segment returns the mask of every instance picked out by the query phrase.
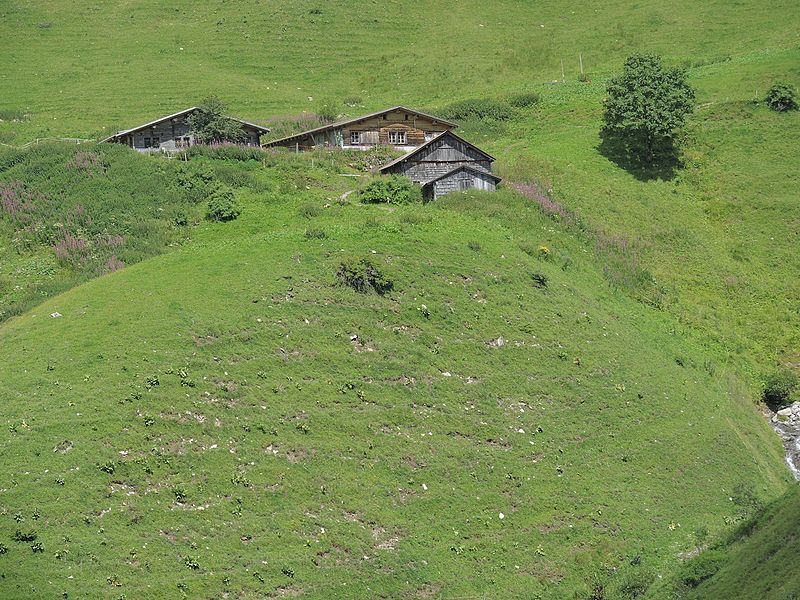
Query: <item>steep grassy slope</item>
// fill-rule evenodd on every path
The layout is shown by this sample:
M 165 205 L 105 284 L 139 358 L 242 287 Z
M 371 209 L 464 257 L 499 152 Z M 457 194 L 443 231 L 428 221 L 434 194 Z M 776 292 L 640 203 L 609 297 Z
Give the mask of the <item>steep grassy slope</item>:
M 48 144 L 25 150 L 5 150 L 0 153 L 0 322 L 86 279 L 135 263 L 181 243 L 189 233 L 188 225 L 203 216 L 198 201 L 205 192 L 190 167 L 177 162 L 144 160 L 117 145 L 87 146 Z
M 307 186 L 278 195 L 239 191 L 246 210 L 234 223 L 202 227 L 191 245 L 92 281 L 0 326 L 4 436 L 0 454 L 2 594 L 9 597 L 106 596 L 184 593 L 191 597 L 217 597 L 226 590 L 249 597 L 299 593 L 312 597 L 421 596 L 584 597 L 603 584 L 613 590 L 615 569 L 651 578 L 672 573 L 698 526 L 720 533 L 741 511 L 728 497 L 741 483 L 772 499 L 788 482 L 778 442 L 726 370 L 707 371 L 708 355 L 662 315 L 610 288 L 585 243 L 520 197 L 509 193 L 461 196 L 432 205 L 393 209 L 333 203 L 346 181 L 298 156 L 299 169 L 262 171 L 264 180 L 292 182 L 301 173 Z M 344 256 L 369 256 L 394 280 L 396 290 L 382 298 L 335 285 L 335 273 Z M 307 239 L 307 228 L 325 230 L 326 239 Z M 16 531 L 36 534 L 35 541 L 15 541 Z M 547 288 L 537 287 L 531 274 L 545 275 Z
M 745 524 L 723 544 L 709 553 L 715 556 L 714 562 L 702 556 L 688 564 L 683 573 L 683 579 L 688 574 L 713 574 L 684 596 L 690 598 L 738 598 L 742 600 L 763 600 L 796 598 L 800 589 L 800 571 L 793 565 L 800 548 L 800 539 L 797 534 L 800 529 L 800 488 L 795 487 L 786 496 L 769 506 L 756 519 Z M 704 561 L 705 568 L 697 568 L 699 561 Z
M 323 156 L 237 164 L 213 163 L 214 176 L 237 188 L 246 212 L 235 224 L 200 227 L 191 245 L 89 283 L 0 326 L 0 401 L 9 433 L 1 437 L 0 597 L 142 597 L 157 589 L 197 597 L 305 593 L 312 597 L 425 596 L 630 597 L 661 574 L 649 594 L 669 598 L 678 555 L 696 546 L 695 529 L 708 526 L 713 541 L 746 515 L 733 490 L 747 489 L 766 502 L 787 488 L 779 444 L 752 407 L 760 376 L 779 362 L 800 365 L 797 169 L 800 114 L 774 115 L 756 102 L 775 79 L 800 83 L 800 6 L 795 2 L 607 3 L 597 7 L 564 2 L 353 3 L 217 1 L 210 3 L 135 1 L 126 3 L 22 2 L 0 7 L 0 142 L 17 144 L 42 136 L 97 136 L 219 93 L 237 115 L 257 119 L 315 109 L 322 98 L 362 97 L 353 114 L 399 102 L 439 111 L 455 99 L 534 90 L 542 102 L 507 122 L 463 122 L 462 133 L 498 157 L 497 170 L 510 182 L 540 182 L 573 225 L 559 226 L 514 194 L 459 196 L 433 206 L 387 210 L 335 203 L 346 187 L 347 160 Z M 682 170 L 639 173 L 614 156 L 598 135 L 605 82 L 627 54 L 639 49 L 664 53 L 670 62 L 687 66 L 700 103 L 687 128 Z M 61 200 L 126 212 L 127 227 L 148 229 L 157 245 L 130 248 L 133 263 L 185 237 L 168 212 L 189 199 L 177 187 L 178 165 L 111 150 L 124 172 L 98 196 L 81 168 L 54 179 L 49 160 L 4 169 L 0 181 L 16 179 Z M 18 251 L 12 226 L 0 222 L 0 265 L 0 301 L 13 306 L 80 281 L 47 243 Z M 769 570 L 782 568 L 767 546 L 795 501 L 788 496 L 783 509 L 764 516 L 763 535 L 731 548 L 732 566 L 697 589 L 708 596 L 765 593 L 761 582 L 776 582 L 748 558 L 769 555 Z M 377 259 L 397 282 L 388 298 L 361 296 L 333 284 L 341 257 L 355 253 Z M 109 256 L 101 255 L 84 275 L 102 273 Z M 579 51 L 591 81 L 576 82 Z M 170 182 L 168 196 L 152 189 L 152 179 Z M 37 533 L 37 541 L 13 541 L 16 531 Z M 326 230 L 326 239 L 305 238 L 306 228 Z M 546 275 L 547 289 L 536 288 L 530 274 Z M 559 77 L 564 58 L 567 84 L 544 84 Z

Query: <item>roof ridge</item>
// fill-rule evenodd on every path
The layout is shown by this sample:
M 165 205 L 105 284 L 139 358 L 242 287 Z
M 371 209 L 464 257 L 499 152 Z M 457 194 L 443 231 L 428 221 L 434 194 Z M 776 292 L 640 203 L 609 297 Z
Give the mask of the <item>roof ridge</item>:
M 401 110 L 434 120 L 454 128 L 458 127 L 457 124 L 437 116 L 414 109 L 409 108 L 401 105 L 397 105 L 389 108 L 351 118 L 338 120 L 331 123 L 322 125 L 318 127 L 266 142 L 262 145 L 268 146 L 283 142 L 299 137 L 327 130 L 333 128 L 337 128 L 349 124 L 382 115 L 394 111 Z

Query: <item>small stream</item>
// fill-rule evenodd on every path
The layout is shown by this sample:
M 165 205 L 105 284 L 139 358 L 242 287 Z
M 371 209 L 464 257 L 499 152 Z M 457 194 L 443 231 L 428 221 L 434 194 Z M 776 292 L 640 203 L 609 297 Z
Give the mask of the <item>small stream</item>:
M 790 406 L 775 413 L 769 412 L 770 422 L 774 430 L 779 434 L 783 441 L 784 445 L 787 463 L 796 480 L 800 481 L 800 402 L 796 402 Z

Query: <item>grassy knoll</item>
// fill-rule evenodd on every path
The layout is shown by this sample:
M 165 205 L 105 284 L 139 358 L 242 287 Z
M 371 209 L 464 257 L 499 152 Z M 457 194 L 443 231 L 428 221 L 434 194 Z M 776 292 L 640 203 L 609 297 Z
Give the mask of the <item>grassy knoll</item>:
M 250 597 L 303 592 L 310 597 L 460 595 L 583 597 L 602 586 L 613 589 L 619 573 L 649 580 L 675 571 L 678 553 L 693 548 L 692 531 L 703 525 L 718 535 L 744 514 L 729 498 L 736 486 L 749 485 L 759 497 L 774 498 L 788 482 L 779 444 L 726 369 L 710 369 L 706 353 L 668 318 L 610 287 L 584 239 L 514 193 L 470 194 L 431 205 L 387 209 L 335 201 L 347 184 L 326 161 L 303 155 L 257 171 L 258 185 L 237 188 L 244 213 L 236 222 L 200 226 L 189 245 L 82 285 L 1 326 L 5 435 L 2 453 L 1 584 L 6 595 L 138 597 L 156 591 L 215 598 L 226 590 Z M 336 283 L 335 272 L 346 256 L 369 256 L 395 284 L 386 296 L 360 294 Z
M 0 143 L 18 145 L 38 137 L 97 137 L 218 94 L 244 119 L 291 118 L 331 100 L 349 115 L 400 103 L 443 112 L 458 100 L 535 92 L 540 102 L 515 108 L 508 119 L 467 119 L 459 131 L 497 157 L 497 172 L 529 193 L 461 194 L 427 206 L 384 208 L 337 201 L 363 167 L 352 156 L 259 154 L 253 161 L 196 156 L 188 163 L 141 157 L 123 148 L 49 146 L 0 152 L 0 200 L 32 200 L 41 211 L 0 210 L 0 317 L 0 326 L 0 510 L 0 597 L 110 597 L 184 596 L 435 597 L 631 598 L 647 588 L 650 597 L 792 594 L 798 586 L 782 572 L 778 540 L 790 547 L 796 495 L 769 504 L 789 487 L 779 442 L 753 407 L 761 374 L 779 363 L 800 364 L 797 168 L 800 113 L 774 114 L 757 102 L 776 79 L 800 84 L 797 2 L 607 2 L 601 7 L 558 2 L 354 3 L 224 1 L 93 3 L 21 2 L 0 8 Z M 680 167 L 643 172 L 625 164 L 599 136 L 605 81 L 633 51 L 652 51 L 688 68 L 700 105 L 687 126 Z M 336 272 L 348 257 L 369 257 L 395 284 L 387 296 L 363 295 L 336 284 Z M 206 193 L 217 183 L 234 189 L 243 216 L 229 224 L 203 222 Z M 698 564 L 682 558 L 705 544 L 727 565 L 692 590 L 673 585 Z M 748 536 L 725 542 L 762 502 L 769 505 Z M 544 215 L 534 200 L 543 189 L 557 220 Z M 577 82 L 579 51 L 587 67 L 587 82 Z

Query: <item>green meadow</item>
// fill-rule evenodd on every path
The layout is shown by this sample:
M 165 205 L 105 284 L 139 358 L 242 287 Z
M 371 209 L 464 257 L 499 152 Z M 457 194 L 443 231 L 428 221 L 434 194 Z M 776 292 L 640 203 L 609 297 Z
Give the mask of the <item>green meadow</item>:
M 37 2 L 0 7 L 0 421 L 0 598 L 286 598 L 789 598 L 800 593 L 787 552 L 799 499 L 778 438 L 761 415 L 762 378 L 777 367 L 800 365 L 800 208 L 797 203 L 800 115 L 770 112 L 762 98 L 776 80 L 800 85 L 800 8 L 793 2 L 626 3 L 428 2 L 158 2 L 139 0 L 121 4 Z M 197 151 L 182 160 L 140 156 L 124 147 L 48 142 L 20 147 L 37 138 L 99 138 L 219 94 L 242 119 L 282 123 L 329 103 L 351 116 L 398 104 L 445 114 L 458 99 L 489 98 L 502 102 L 520 92 L 538 95 L 538 103 L 514 108 L 506 119 L 465 118 L 458 132 L 493 155 L 505 184 L 496 194 L 460 193 L 427 205 L 363 205 L 355 193 L 370 157 L 337 152 Z M 682 136 L 679 166 L 643 173 L 624 163 L 599 137 L 605 84 L 635 50 L 654 52 L 687 69 L 699 103 Z M 390 292 L 361 294 L 341 283 L 336 272 L 362 258 L 371 261 L 393 285 Z M 217 184 L 232 189 L 242 213 L 235 221 L 214 224 L 204 218 L 207 194 Z

